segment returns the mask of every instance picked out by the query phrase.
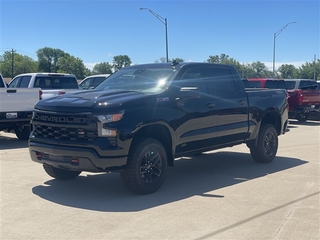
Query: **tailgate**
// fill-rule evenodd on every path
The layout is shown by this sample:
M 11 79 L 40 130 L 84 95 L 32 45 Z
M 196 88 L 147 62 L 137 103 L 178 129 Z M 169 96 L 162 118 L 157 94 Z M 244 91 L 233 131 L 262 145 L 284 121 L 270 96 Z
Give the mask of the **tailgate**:
M 40 88 L 8 88 L 4 89 L 0 89 L 0 111 L 3 112 L 20 112 L 33 111 L 34 107 L 34 106 L 39 100 L 39 94 Z
M 302 94 L 303 98 L 302 99 L 302 104 L 305 105 L 320 105 L 320 90 L 302 90 Z

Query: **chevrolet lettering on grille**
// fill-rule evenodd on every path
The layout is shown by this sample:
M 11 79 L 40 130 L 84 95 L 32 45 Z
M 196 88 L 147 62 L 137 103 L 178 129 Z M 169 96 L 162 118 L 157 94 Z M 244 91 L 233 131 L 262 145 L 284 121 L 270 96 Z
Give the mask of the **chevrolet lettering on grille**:
M 45 115 L 37 114 L 34 116 L 34 120 L 49 122 L 64 123 L 86 123 L 86 119 L 84 118 L 71 117 L 55 116 Z

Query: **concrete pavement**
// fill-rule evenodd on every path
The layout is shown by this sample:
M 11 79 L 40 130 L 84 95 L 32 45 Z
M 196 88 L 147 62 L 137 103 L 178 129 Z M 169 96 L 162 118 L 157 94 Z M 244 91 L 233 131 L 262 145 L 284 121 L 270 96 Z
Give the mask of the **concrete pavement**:
M 160 190 L 153 194 L 144 196 L 132 194 L 126 190 L 117 173 L 99 174 L 84 172 L 76 179 L 69 181 L 57 181 L 47 175 L 40 164 L 35 163 L 30 160 L 26 141 L 19 141 L 14 134 L 0 132 L 0 195 L 1 201 L 0 216 L 1 222 L 0 239 L 155 239 L 265 239 L 316 240 L 320 239 L 320 164 L 319 148 L 320 144 L 320 124 L 316 122 L 299 123 L 291 120 L 288 133 L 279 137 L 279 150 L 276 158 L 271 164 L 258 164 L 252 160 L 248 148 L 244 145 L 214 151 L 190 158 L 182 158 L 177 160 L 174 167 L 169 169 L 166 180 Z

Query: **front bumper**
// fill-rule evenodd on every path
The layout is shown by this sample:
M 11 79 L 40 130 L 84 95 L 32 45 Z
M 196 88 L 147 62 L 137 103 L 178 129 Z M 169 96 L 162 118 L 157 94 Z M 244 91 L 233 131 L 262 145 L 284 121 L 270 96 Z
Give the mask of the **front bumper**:
M 49 144 L 41 143 L 33 141 L 29 141 L 29 152 L 32 160 L 39 163 L 43 164 L 47 164 L 55 167 L 67 170 L 81 171 L 96 172 L 102 172 L 121 169 L 127 162 L 127 155 L 123 155 L 119 154 L 119 150 L 108 150 L 108 156 L 100 156 L 93 148 L 65 146 Z

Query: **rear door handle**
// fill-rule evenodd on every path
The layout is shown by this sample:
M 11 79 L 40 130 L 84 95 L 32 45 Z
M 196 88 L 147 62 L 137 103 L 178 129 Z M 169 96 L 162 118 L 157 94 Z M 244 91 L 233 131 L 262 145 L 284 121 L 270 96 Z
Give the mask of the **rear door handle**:
M 243 100 L 241 100 L 237 103 L 239 103 L 239 105 L 247 105 L 247 102 Z

